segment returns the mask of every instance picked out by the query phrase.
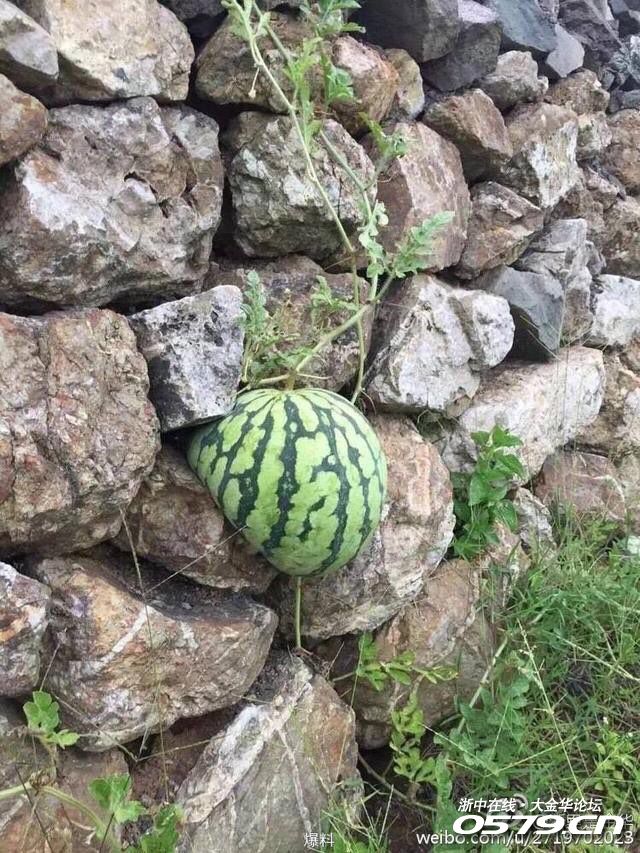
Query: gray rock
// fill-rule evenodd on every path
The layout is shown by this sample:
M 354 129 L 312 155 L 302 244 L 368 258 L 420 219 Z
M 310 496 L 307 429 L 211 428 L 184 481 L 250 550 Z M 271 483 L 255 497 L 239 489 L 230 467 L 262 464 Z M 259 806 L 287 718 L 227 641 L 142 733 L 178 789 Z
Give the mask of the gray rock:
M 386 455 L 389 469 L 387 502 L 381 526 L 367 549 L 339 572 L 304 582 L 302 600 L 302 633 L 308 638 L 319 639 L 377 628 L 415 598 L 422 590 L 425 580 L 442 560 L 452 540 L 454 524 L 452 493 L 449 475 L 433 445 L 424 440 L 409 419 L 396 416 L 375 415 L 372 422 Z M 274 593 L 281 618 L 281 628 L 291 636 L 293 631 L 294 582 L 283 579 L 276 582 Z
M 184 825 L 177 850 L 183 853 L 244 853 L 248 850 L 285 850 L 289 853 L 305 853 L 305 834 L 318 833 L 328 810 L 343 798 L 342 787 L 360 790 L 354 714 L 322 677 L 313 674 L 300 660 L 280 655 L 270 661 L 250 700 L 243 704 L 237 716 L 211 740 L 178 791 L 177 801 L 184 812 Z
M 134 336 L 125 319 L 109 311 L 91 310 L 83 312 L 56 313 L 38 319 L 0 314 L 0 493 L 0 555 L 29 552 L 61 553 L 86 548 L 118 533 L 122 513 L 151 469 L 158 449 L 158 423 L 148 397 L 147 366 L 136 348 Z
M 398 75 L 398 86 L 394 101 L 391 108 L 390 115 L 392 120 L 414 120 L 424 111 L 425 97 L 421 71 L 419 66 L 406 50 L 393 48 L 385 51 L 386 57 L 395 69 Z
M 483 78 L 478 85 L 489 95 L 500 110 L 507 111 L 520 102 L 534 102 L 540 100 L 547 90 L 548 82 L 546 78 L 538 76 L 538 64 L 533 58 L 530 52 L 510 51 L 499 56 L 495 70 Z
M 368 40 L 384 47 L 405 49 L 416 61 L 422 63 L 449 53 L 455 42 L 460 26 L 458 15 L 458 0 L 368 0 L 357 15 L 357 20 L 365 27 Z
M 620 47 L 620 41 L 615 29 L 613 17 L 608 17 L 603 9 L 596 0 L 562 0 L 560 11 L 560 23 L 581 42 L 585 49 L 585 65 L 592 70 L 598 70 L 599 66 L 608 62 L 611 57 Z
M 187 108 L 160 108 L 152 99 L 137 99 L 107 107 L 75 106 L 49 111 L 49 128 L 41 145 L 25 156 L 7 181 L 0 213 L 0 278 L 4 282 L 0 301 L 14 308 L 104 304 L 122 298 L 132 301 L 153 297 L 181 296 L 196 288 L 208 269 L 213 234 L 219 222 L 222 198 L 223 174 L 218 149 L 218 127 L 212 119 Z
M 41 645 L 48 621 L 49 589 L 37 581 L 19 574 L 10 565 L 0 562 L 0 624 L 2 628 L 0 635 L 0 695 L 7 697 L 23 697 L 37 688 L 40 671 Z
M 634 453 L 626 455 L 615 461 L 616 478 L 623 492 L 627 507 L 627 518 L 630 531 L 640 537 L 640 456 Z
M 612 132 L 604 112 L 586 115 L 578 116 L 578 126 L 577 157 L 578 161 L 589 160 L 599 156 L 610 146 L 613 138 Z
M 640 158 L 637 153 L 640 145 L 640 110 L 627 109 L 619 112 L 609 118 L 608 123 L 611 144 L 602 159 L 603 165 L 613 176 L 619 180 L 630 194 L 635 195 L 640 194 Z
M 602 252 L 607 262 L 607 269 L 609 273 L 625 277 L 632 277 L 638 274 L 640 267 L 640 201 L 631 196 L 616 200 L 605 209 L 602 215 L 602 232 L 594 234 L 593 238 Z
M 520 50 L 531 51 L 534 55 L 544 55 L 556 49 L 557 39 L 552 16 L 543 10 L 536 0 L 485 0 L 487 6 L 495 12 L 503 30 L 502 47 L 508 50 Z
M 523 447 L 516 450 L 526 469 L 524 483 L 536 475 L 549 455 L 575 438 L 582 430 L 595 421 L 604 399 L 605 373 L 602 353 L 597 350 L 583 347 L 572 347 L 561 351 L 553 362 L 542 364 L 511 365 L 497 368 L 485 376 L 481 387 L 468 409 L 449 427 L 442 427 L 441 449 L 445 463 L 453 471 L 468 470 L 478 455 L 471 435 L 478 430 L 490 431 L 497 423 L 522 439 Z
M 234 237 L 244 252 L 251 257 L 276 257 L 287 254 L 302 253 L 317 261 L 326 260 L 343 249 L 339 234 L 319 191 L 309 179 L 300 140 L 290 118 L 252 112 L 242 114 L 231 123 L 225 139 L 230 153 L 228 176 L 231 191 L 235 224 Z M 350 237 L 363 222 L 359 193 L 343 169 L 335 163 L 321 143 L 314 157 L 315 169 L 333 205 L 340 208 L 340 217 Z M 341 125 L 329 119 L 323 127 L 330 141 L 343 155 L 366 185 L 374 179 L 373 165 L 366 154 Z
M 601 74 L 604 86 L 610 89 L 615 87 L 629 90 L 638 88 L 640 84 L 640 36 L 634 35 L 625 41 L 611 58 L 605 70 Z
M 629 91 L 616 90 L 612 93 L 609 112 L 615 113 L 621 110 L 630 109 L 640 109 L 640 88 Z
M 552 275 L 521 271 L 508 267 L 502 267 L 487 273 L 475 281 L 476 286 L 507 300 L 511 308 L 515 324 L 514 355 L 527 360 L 543 360 L 552 358 L 560 346 L 565 300 L 564 290 L 560 282 Z
M 8 0 L 0 0 L 0 72 L 6 75 L 17 85 L 27 91 L 33 91 L 53 83 L 58 75 L 58 57 L 55 44 L 48 32 Z
M 596 74 L 592 71 L 584 69 L 566 78 L 555 83 L 548 89 L 545 100 L 558 106 L 562 106 L 572 110 L 579 116 L 606 111 L 611 96 L 603 87 Z
M 472 0 L 458 0 L 460 23 L 460 32 L 451 50 L 442 58 L 425 64 L 422 68 L 423 77 L 428 83 L 441 91 L 450 91 L 472 84 L 495 69 L 500 48 L 501 27 L 495 14 L 489 9 Z
M 513 325 L 506 300 L 478 292 L 452 288 L 432 276 L 419 275 L 398 285 L 380 311 L 377 323 L 377 334 L 374 338 L 374 355 L 367 373 L 367 393 L 376 407 L 388 410 L 420 413 L 426 410 L 433 412 L 446 412 L 462 401 L 469 401 L 474 395 L 481 381 L 473 367 L 495 366 L 506 357 L 513 343 Z M 481 300 L 482 310 L 468 314 L 474 300 Z M 477 341 L 487 336 L 487 342 L 483 347 L 474 349 Z M 472 331 L 475 320 L 481 326 Z
M 528 489 L 522 487 L 517 489 L 513 499 L 518 521 L 518 534 L 526 551 L 536 554 L 547 555 L 555 553 L 556 545 L 553 533 L 552 520 L 549 509 Z
M 51 588 L 52 596 L 48 652 L 42 666 L 48 671 L 44 686 L 60 700 L 64 725 L 82 734 L 81 748 L 98 752 L 172 725 L 178 719 L 202 715 L 213 710 L 234 705 L 246 693 L 264 665 L 277 620 L 272 611 L 247 599 L 222 599 L 211 590 L 178 582 L 162 585 L 165 577 L 140 566 L 140 576 L 128 560 L 119 565 L 113 557 L 90 552 L 70 558 L 30 560 L 30 571 Z
M 601 275 L 594 281 L 593 300 L 594 322 L 589 335 L 589 344 L 596 346 L 624 346 L 640 335 L 640 281 L 615 275 Z
M 139 558 L 150 561 L 171 573 L 165 580 L 174 575 L 187 578 L 203 585 L 235 592 L 264 593 L 275 576 L 275 570 L 259 556 L 252 553 L 240 534 L 228 524 L 212 500 L 209 492 L 190 469 L 183 455 L 168 444 L 161 449 L 153 469 L 143 482 L 125 514 L 126 524 L 112 543 L 122 550 L 131 553 L 132 546 Z
M 140 351 L 147 361 L 151 385 L 151 396 L 164 431 L 193 426 L 229 413 L 233 407 L 240 381 L 243 355 L 242 296 L 237 287 L 220 286 L 197 295 L 166 303 L 129 317 Z
M 220 0 L 159 0 L 162 4 L 172 11 L 187 27 L 192 36 L 197 39 L 205 38 L 212 34 L 219 22 L 221 17 L 225 10 Z
M 0 167 L 19 157 L 35 145 L 42 137 L 45 131 L 47 123 L 47 112 L 43 105 L 33 97 L 18 90 L 7 77 L 0 74 Z
M 584 218 L 588 225 L 588 237 L 595 245 L 598 251 L 602 251 L 604 247 L 609 241 L 609 233 L 612 229 L 610 224 L 604 221 L 609 218 L 609 212 L 624 192 L 623 188 L 613 177 L 603 174 L 603 170 L 595 164 L 583 164 L 579 169 L 576 184 L 559 203 L 552 213 L 552 218 Z
M 73 100 L 105 101 L 151 95 L 162 101 L 178 101 L 187 98 L 190 70 L 194 57 L 194 49 L 185 26 L 169 11 L 154 0 L 116 0 L 92 6 L 90 14 L 82 14 L 85 10 L 80 2 L 61 3 L 56 0 L 18 0 L 17 4 L 51 34 L 60 58 L 60 72 L 56 84 L 42 91 L 49 102 L 66 103 Z
M 552 80 L 566 77 L 574 71 L 582 67 L 585 54 L 584 47 L 578 39 L 559 24 L 555 24 L 555 31 L 557 42 L 555 49 L 546 56 L 541 65 L 541 70 Z
M 534 235 L 543 228 L 544 216 L 540 209 L 510 189 L 494 182 L 475 184 L 471 191 L 472 210 L 468 231 L 468 239 L 460 261 L 454 271 L 460 278 L 471 279 L 490 269 L 511 264 L 524 252 Z

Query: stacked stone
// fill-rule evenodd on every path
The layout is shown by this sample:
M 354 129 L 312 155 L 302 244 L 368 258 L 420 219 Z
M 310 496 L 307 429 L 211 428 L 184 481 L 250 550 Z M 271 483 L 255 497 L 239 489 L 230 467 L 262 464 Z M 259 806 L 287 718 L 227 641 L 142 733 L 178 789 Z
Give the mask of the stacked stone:
M 64 725 L 83 734 L 78 747 L 66 753 L 63 777 L 70 790 L 125 766 L 117 745 L 144 743 L 187 718 L 210 744 L 174 770 L 170 783 L 186 814 L 184 850 L 241 851 L 257 846 L 302 851 L 305 833 L 316 828 L 338 780 L 357 781 L 356 746 L 379 747 L 388 741 L 391 713 L 408 695 L 401 686 L 379 692 L 340 683 L 356 714 L 321 676 L 279 651 L 291 637 L 292 586 L 243 545 L 184 462 L 183 431 L 231 410 L 240 385 L 243 352 L 242 299 L 249 271 L 258 269 L 270 308 L 288 317 L 292 348 L 303 345 L 318 275 L 341 297 L 350 298 L 354 284 L 341 266 L 341 240 L 307 169 L 285 105 L 256 69 L 220 3 L 203 0 L 112 0 L 106 4 L 0 0 L 0 333 L 0 669 L 0 774 L 9 787 L 20 741 L 16 708 L 40 682 L 59 699 Z M 391 252 L 413 226 L 448 210 L 452 222 L 436 236 L 428 270 L 395 284 L 364 337 L 368 352 L 365 390 L 389 465 L 389 497 L 382 525 L 367 550 L 340 573 L 306 584 L 302 633 L 341 675 L 352 670 L 358 633 L 370 629 L 383 659 L 411 648 L 420 667 L 454 663 L 458 679 L 419 692 L 426 721 L 435 723 L 474 693 L 493 655 L 492 625 L 479 606 L 482 575 L 496 561 L 505 568 L 506 584 L 528 568 L 527 550 L 553 546 L 547 509 L 559 497 L 584 512 L 640 525 L 640 59 L 640 4 L 633 0 L 366 0 L 357 14 L 367 41 L 340 35 L 330 45 L 334 64 L 350 74 L 356 101 L 322 112 L 326 144 L 315 153 L 314 166 L 350 237 L 364 222 L 357 191 L 328 149 L 332 145 L 366 184 L 374 184 L 389 216 L 380 238 Z M 473 564 L 447 558 L 455 526 L 450 475 L 474 464 L 473 432 L 498 424 L 521 436 L 526 478 L 514 495 L 521 525 L 517 535 L 502 531 L 500 547 Z M 319 385 L 339 391 L 358 370 L 358 338 L 352 329 L 309 367 Z M 296 4 L 262 0 L 281 42 L 294 50 L 310 31 Z M 13 849 L 38 833 L 30 807 L 0 804 L 0 848 Z M 384 168 L 362 113 L 405 137 L 406 154 Z M 291 90 L 276 46 L 264 38 L 261 49 L 286 95 Z M 49 802 L 39 818 L 54 824 L 58 806 Z

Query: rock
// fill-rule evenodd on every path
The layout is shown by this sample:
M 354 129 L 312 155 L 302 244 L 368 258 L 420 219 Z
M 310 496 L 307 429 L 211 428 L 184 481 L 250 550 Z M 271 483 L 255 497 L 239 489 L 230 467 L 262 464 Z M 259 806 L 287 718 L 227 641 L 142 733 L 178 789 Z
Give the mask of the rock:
M 204 585 L 236 592 L 264 593 L 275 576 L 275 571 L 266 561 L 251 553 L 241 536 L 228 524 L 212 500 L 209 492 L 190 469 L 181 453 L 167 444 L 160 452 L 153 470 L 144 481 L 126 513 L 126 521 L 131 540 L 124 527 L 113 542 L 121 549 L 129 553 L 132 543 L 138 557 L 150 561 L 171 573 L 183 576 Z
M 132 301 L 156 296 L 166 298 L 185 295 L 202 279 L 208 269 L 213 233 L 219 224 L 223 183 L 222 166 L 218 151 L 218 127 L 212 119 L 187 108 L 159 108 L 152 99 L 138 99 L 105 107 L 75 106 L 49 111 L 49 127 L 42 144 L 24 157 L 7 182 L 0 214 L 0 278 L 4 284 L 0 302 L 15 308 L 104 304 L 122 298 Z
M 602 174 L 601 170 L 593 165 L 583 164 L 578 173 L 578 179 L 575 185 L 552 212 L 552 218 L 572 219 L 581 218 L 588 222 L 588 236 L 598 249 L 602 249 L 607 239 L 608 228 L 605 223 L 606 211 L 610 209 L 624 191 L 621 185 L 617 181 Z
M 516 492 L 513 498 L 518 520 L 518 534 L 525 549 L 530 553 L 547 555 L 556 553 L 556 546 L 553 531 L 551 515 L 546 506 L 528 489 L 521 487 Z
M 19 157 L 39 142 L 45 131 L 47 123 L 47 111 L 36 99 L 22 92 L 15 87 L 8 78 L 0 74 L 0 167 Z
M 187 99 L 190 69 L 194 59 L 194 49 L 185 26 L 169 11 L 154 0 L 112 0 L 107 4 L 93 3 L 89 10 L 78 0 L 62 3 L 57 0 L 19 0 L 18 4 L 34 18 L 52 37 L 60 58 L 60 73 L 55 85 L 46 90 L 47 100 L 57 103 L 67 103 L 74 100 L 101 101 L 151 96 L 163 101 L 178 101 Z
M 60 700 L 63 724 L 83 735 L 81 746 L 90 751 L 100 751 L 172 725 L 178 719 L 201 715 L 213 710 L 233 705 L 244 695 L 262 669 L 277 622 L 272 611 L 245 598 L 224 599 L 204 587 L 181 583 L 161 584 L 166 575 L 140 567 L 140 583 L 136 571 L 127 560 L 118 566 L 114 556 L 89 553 L 75 556 L 30 561 L 30 571 L 52 589 L 52 604 L 49 632 L 49 659 L 42 664 L 49 669 L 44 686 Z
M 608 125 L 612 135 L 612 142 L 603 159 L 603 164 L 624 186 L 632 194 L 640 194 L 640 158 L 637 153 L 640 145 L 640 110 L 627 109 L 619 112 L 609 117 Z
M 12 697 L 23 697 L 37 687 L 40 670 L 41 645 L 48 619 L 49 590 L 37 581 L 19 574 L 8 564 L 0 562 L 0 647 L 0 695 Z
M 495 69 L 500 48 L 501 28 L 497 18 L 493 12 L 473 0 L 458 0 L 460 23 L 460 32 L 452 48 L 442 58 L 428 63 L 422 67 L 423 78 L 432 86 L 441 91 L 445 92 L 471 85 Z
M 271 661 L 257 687 L 255 698 L 245 703 L 235 719 L 211 740 L 178 792 L 177 801 L 184 812 L 184 828 L 177 850 L 184 853 L 242 853 L 249 849 L 280 849 L 295 853 L 304 853 L 305 834 L 319 831 L 326 814 L 344 795 L 339 792 L 338 785 L 359 789 L 361 783 L 357 768 L 354 712 L 341 702 L 334 690 L 321 676 L 315 675 L 299 660 L 281 655 Z
M 470 196 L 464 177 L 460 156 L 455 146 L 424 125 L 404 122 L 390 126 L 388 132 L 400 132 L 407 145 L 407 152 L 395 161 L 381 174 L 378 187 L 378 197 L 385 205 L 389 221 L 388 225 L 381 229 L 381 241 L 387 250 L 392 252 L 412 228 L 440 213 L 450 211 L 454 218 L 433 237 L 430 270 L 436 272 L 456 264 L 460 259 L 466 240 L 470 206 Z M 365 146 L 375 160 L 379 156 L 372 140 L 366 139 Z
M 640 335 L 640 281 L 615 275 L 601 275 L 596 279 L 592 297 L 593 301 L 594 322 L 589 335 L 589 343 L 594 346 L 625 346 Z
M 631 531 L 637 535 L 640 534 L 640 457 L 636 454 L 627 454 L 615 462 L 616 478 L 623 492 L 627 508 L 627 522 Z
M 619 49 L 611 58 L 606 68 L 601 73 L 603 83 L 607 89 L 615 88 L 630 91 L 637 89 L 640 85 L 640 36 L 634 35 L 622 43 Z
M 596 71 L 601 64 L 605 64 L 620 47 L 620 43 L 614 26 L 613 17 L 609 18 L 598 4 L 597 0 L 562 0 L 560 11 L 560 23 L 581 42 L 585 49 L 585 66 Z
M 165 303 L 129 317 L 140 350 L 148 364 L 151 386 L 151 396 L 164 431 L 193 426 L 229 413 L 233 407 L 240 382 L 243 355 L 242 296 L 238 288 L 224 285 L 177 301 Z
M 220 21 L 221 16 L 225 11 L 220 0 L 159 0 L 162 4 L 172 11 L 187 27 L 192 36 L 196 39 L 206 38 L 215 30 Z
M 371 419 L 386 454 L 389 471 L 388 495 L 382 523 L 368 548 L 346 567 L 323 578 L 304 581 L 302 601 L 302 633 L 310 639 L 322 639 L 347 633 L 374 629 L 390 618 L 419 594 L 425 581 L 444 557 L 452 539 L 454 524 L 452 493 L 449 475 L 433 445 L 425 441 L 408 419 L 395 416 L 377 415 Z M 290 636 L 292 632 L 294 582 L 283 579 L 277 582 L 281 626 Z
M 579 161 L 596 157 L 608 148 L 612 140 L 612 134 L 606 116 L 602 113 L 579 116 L 578 121 L 579 126 L 577 148 L 577 157 Z
M 505 358 L 512 346 L 514 328 L 506 301 L 481 292 L 452 288 L 432 276 L 419 275 L 398 284 L 380 310 L 374 337 L 374 355 L 366 375 L 366 392 L 377 409 L 421 413 L 425 410 L 444 413 L 474 396 L 480 381 L 475 369 L 494 366 Z M 480 348 L 476 341 L 484 339 L 485 343 Z
M 424 110 L 425 102 L 425 97 L 420 67 L 406 50 L 393 48 L 385 51 L 386 58 L 394 67 L 398 76 L 398 85 L 393 103 L 390 112 L 390 117 L 396 121 L 416 119 Z
M 298 256 L 290 256 L 271 262 L 255 262 L 245 267 L 225 267 L 217 273 L 210 275 L 208 281 L 217 284 L 225 283 L 237 286 L 244 292 L 248 286 L 247 277 L 252 268 L 258 273 L 265 297 L 267 310 L 273 318 L 283 337 L 278 349 L 282 354 L 293 353 L 301 348 L 312 347 L 317 343 L 321 330 L 325 331 L 327 324 L 338 325 L 347 320 L 354 305 L 354 282 L 351 274 L 328 274 L 318 265 L 309 259 Z M 305 372 L 313 376 L 313 386 L 337 391 L 353 379 L 359 369 L 359 345 L 357 328 L 354 326 L 325 348 L 318 357 L 309 362 Z M 343 301 L 344 308 L 329 311 L 329 315 L 314 307 L 314 301 L 320 294 L 318 277 L 323 278 L 333 297 Z M 362 319 L 365 351 L 369 350 L 373 321 L 372 312 L 368 312 Z M 359 279 L 361 304 L 367 300 L 368 286 L 364 279 Z
M 459 417 L 456 424 L 444 429 L 440 445 L 445 463 L 453 471 L 467 470 L 476 458 L 476 449 L 471 434 L 479 430 L 490 431 L 497 423 L 522 439 L 524 446 L 517 451 L 527 470 L 526 481 L 537 474 L 547 457 L 557 449 L 564 446 L 595 420 L 603 402 L 605 377 L 602 353 L 596 350 L 582 347 L 572 347 L 561 351 L 553 362 L 545 364 L 510 365 L 496 369 L 486 376 L 470 407 Z
M 460 26 L 458 11 L 458 0 L 368 0 L 355 17 L 364 27 L 369 41 L 387 48 L 403 48 L 418 62 L 422 63 L 442 56 L 450 52 L 454 45 Z
M 626 516 L 626 504 L 623 491 L 617 479 L 616 470 L 612 462 L 605 457 L 589 453 L 562 450 L 549 457 L 543 467 L 535 489 L 536 496 L 548 506 L 558 506 L 572 511 L 578 519 L 589 518 L 602 519 L 623 524 Z
M 242 114 L 232 121 L 226 137 L 230 155 L 228 173 L 235 223 L 234 237 L 243 251 L 251 257 L 276 257 L 287 254 L 302 253 L 317 261 L 325 260 L 343 250 L 339 234 L 319 191 L 309 179 L 300 141 L 290 118 L 252 112 Z M 348 235 L 352 237 L 363 221 L 359 192 L 343 169 L 334 162 L 321 142 L 314 156 L 314 167 L 331 202 L 340 209 L 340 217 Z M 339 151 L 366 185 L 374 180 L 373 166 L 366 154 L 341 125 L 328 119 L 322 127 L 332 145 Z
M 510 305 L 515 324 L 514 346 L 512 351 L 515 356 L 529 360 L 546 360 L 552 358 L 560 347 L 562 326 L 565 307 L 565 294 L 564 289 L 558 279 L 549 274 L 522 271 L 508 267 L 501 267 L 486 273 L 475 281 L 476 286 L 506 300 Z
M 542 211 L 510 189 L 494 182 L 475 184 L 471 191 L 472 210 L 468 231 L 468 239 L 460 261 L 455 270 L 457 276 L 467 279 L 471 279 L 490 269 L 513 263 L 524 251 L 534 235 L 542 229 L 544 220 Z
M 635 197 L 628 197 L 624 199 L 619 199 L 613 204 L 607 208 L 603 215 L 603 227 L 598 244 L 607 262 L 607 271 L 612 274 L 632 277 L 638 274 L 640 267 L 640 203 Z
M 592 71 L 584 69 L 577 73 L 555 83 L 549 88 L 545 96 L 547 102 L 570 109 L 579 116 L 606 111 L 610 100 L 610 95 L 603 87 L 596 74 Z
M 510 51 L 499 56 L 496 68 L 479 82 L 479 85 L 501 111 L 507 111 L 520 102 L 534 102 L 540 100 L 548 89 L 548 79 L 538 76 L 538 64 L 533 58 L 530 52 Z
M 486 4 L 497 16 L 503 31 L 502 40 L 502 49 L 530 51 L 535 57 L 548 54 L 556 49 L 558 43 L 553 18 L 539 6 L 537 0 L 485 0 Z
M 576 115 L 567 109 L 549 104 L 538 104 L 520 106 L 506 119 L 515 154 L 511 161 L 500 170 L 496 179 L 516 190 L 537 205 L 545 209 L 554 207 L 569 191 L 578 179 L 576 156 L 578 127 Z
M 626 454 L 640 452 L 640 376 L 637 369 L 638 365 L 628 362 L 627 352 L 608 352 L 603 355 L 606 373 L 606 390 L 604 402 L 596 421 L 578 436 L 577 440 L 580 447 L 609 456 L 615 464 Z
M 585 54 L 584 48 L 579 40 L 559 24 L 555 24 L 555 32 L 557 43 L 556 48 L 548 54 L 541 64 L 541 70 L 552 80 L 563 78 L 582 67 Z
M 593 323 L 593 313 L 591 305 L 591 289 L 592 277 L 588 267 L 593 246 L 587 239 L 588 233 L 588 225 L 585 219 L 565 219 L 555 221 L 546 227 L 533 241 L 528 249 L 515 264 L 518 269 L 537 274 L 551 276 L 561 283 L 565 294 L 565 302 L 561 328 L 563 342 L 568 343 L 584 338 L 590 330 Z
M 121 515 L 153 465 L 158 444 L 156 416 L 147 398 L 148 386 L 146 364 L 135 348 L 135 339 L 125 319 L 110 311 L 90 310 L 27 319 L 0 313 L 0 555 L 31 551 L 58 553 L 86 548 L 116 534 L 121 524 Z
M 48 32 L 8 0 L 0 0 L 0 72 L 8 77 L 18 86 L 29 92 L 53 83 L 58 75 L 58 57 L 55 44 Z
M 614 113 L 624 109 L 640 109 L 640 89 L 635 89 L 631 91 L 626 91 L 616 90 L 611 94 L 611 98 L 609 112 Z
M 423 122 L 441 135 L 455 144 L 460 153 L 466 180 L 472 182 L 488 174 L 494 173 L 507 163 L 513 154 L 512 144 L 502 116 L 488 96 L 478 88 L 457 96 L 451 96 L 433 104 L 428 108 L 423 118 Z

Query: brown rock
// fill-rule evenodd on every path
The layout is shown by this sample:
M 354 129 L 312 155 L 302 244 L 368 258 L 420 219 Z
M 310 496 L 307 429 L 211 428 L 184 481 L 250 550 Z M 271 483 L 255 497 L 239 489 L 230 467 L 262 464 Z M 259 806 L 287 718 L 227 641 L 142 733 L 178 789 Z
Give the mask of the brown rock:
M 177 581 L 165 585 L 166 575 L 139 566 L 140 575 L 126 559 L 118 564 L 112 555 L 90 553 L 76 557 L 32 560 L 31 571 L 51 588 L 52 596 L 46 687 L 61 701 L 63 718 L 67 727 L 84 735 L 81 747 L 98 752 L 172 725 L 177 719 L 196 716 L 234 704 L 244 695 L 262 669 L 276 625 L 275 615 L 263 606 L 246 599 L 222 599 L 212 591 Z
M 56 47 L 49 33 L 14 4 L 5 0 L 0 0 L 0 73 L 7 75 L 16 85 L 30 92 L 54 82 L 58 75 L 59 67 Z
M 0 553 L 6 555 L 26 550 L 50 553 L 70 552 L 114 536 L 121 524 L 120 513 L 132 499 L 144 477 L 152 468 L 158 445 L 158 421 L 147 398 L 148 382 L 146 365 L 136 349 L 134 337 L 125 319 L 110 311 L 90 310 L 27 319 L 0 313 L 0 533 Z
M 584 115 L 606 111 L 611 96 L 602 85 L 594 72 L 584 69 L 556 83 L 549 88 L 545 96 L 547 102 L 570 109 L 578 115 Z
M 420 67 L 406 50 L 393 48 L 385 51 L 386 57 L 395 69 L 398 75 L 398 87 L 390 113 L 391 117 L 396 121 L 416 119 L 424 109 L 425 101 L 424 87 Z
M 578 116 L 577 160 L 582 160 L 594 158 L 608 148 L 613 138 L 605 113 L 596 113 Z
M 501 55 L 498 60 L 496 69 L 481 80 L 479 84 L 482 90 L 486 92 L 500 110 L 507 111 L 520 102 L 534 102 L 540 100 L 547 90 L 549 81 L 544 77 L 538 77 L 538 65 L 529 52 L 517 51 L 510 51 Z
M 39 101 L 17 89 L 8 78 L 0 74 L 0 166 L 19 157 L 36 144 L 44 134 L 47 122 L 47 112 L 45 108 Z
M 433 104 L 427 109 L 423 118 L 423 122 L 456 145 L 461 155 L 465 176 L 470 183 L 485 175 L 494 173 L 510 159 L 513 154 L 513 150 L 509 134 L 501 114 L 487 95 L 481 89 L 474 89 L 461 95 L 454 95 Z
M 37 581 L 19 574 L 10 565 L 0 562 L 0 692 L 1 696 L 18 697 L 27 694 L 37 686 L 40 669 L 41 644 L 48 620 L 49 590 Z
M 510 265 L 520 257 L 532 239 L 543 228 L 544 216 L 540 209 L 510 189 L 494 182 L 488 182 L 475 185 L 471 190 L 472 210 L 468 231 L 468 239 L 459 264 L 456 268 L 456 274 L 463 278 L 472 279 L 485 271 L 503 265 Z
M 632 277 L 637 276 L 640 265 L 640 202 L 632 196 L 618 200 L 603 214 L 603 229 L 599 246 L 607 262 L 607 271 L 612 274 Z
M 605 457 L 589 453 L 562 450 L 549 457 L 543 466 L 540 477 L 535 489 L 536 495 L 548 506 L 556 505 L 570 510 L 575 513 L 578 519 L 585 518 L 606 519 L 613 522 L 624 523 L 626 512 L 626 504 L 623 491 L 617 479 L 616 470 L 612 462 Z
M 164 446 L 158 455 L 154 469 L 145 480 L 127 511 L 126 520 L 137 557 L 149 560 L 170 572 L 186 577 L 203 585 L 235 591 L 264 592 L 275 575 L 275 571 L 264 559 L 250 553 L 241 536 L 229 526 L 211 498 L 210 494 L 190 469 L 181 453 L 169 446 Z M 128 553 L 131 547 L 127 531 L 123 528 L 113 543 Z
M 640 110 L 627 109 L 616 113 L 608 118 L 608 124 L 612 134 L 612 142 L 603 159 L 603 163 L 616 178 L 620 180 L 629 192 L 635 194 L 640 192 L 640 157 L 639 153 L 640 143 Z
M 613 206 L 623 189 L 615 180 L 607 178 L 596 169 L 591 166 L 584 165 L 579 171 L 577 183 L 560 202 L 552 214 L 552 218 L 570 219 L 575 218 L 586 219 L 588 226 L 588 237 L 601 250 L 606 238 L 606 230 L 605 219 L 606 211 Z
M 466 239 L 470 207 L 470 196 L 464 177 L 460 156 L 455 146 L 424 125 L 400 122 L 388 129 L 400 132 L 407 143 L 408 151 L 381 174 L 378 189 L 378 197 L 386 206 L 389 223 L 381 232 L 381 240 L 388 251 L 393 251 L 412 228 L 439 213 L 450 211 L 453 215 L 452 221 L 438 232 L 433 241 L 431 271 L 438 271 L 453 265 L 459 261 Z M 365 146 L 375 160 L 376 154 L 372 140 L 366 139 Z
M 389 113 L 398 89 L 399 79 L 398 74 L 394 66 L 372 47 L 357 41 L 349 35 L 337 39 L 333 47 L 333 62 L 336 67 L 347 72 L 351 81 L 355 100 L 342 102 L 338 100 L 332 104 L 332 110 L 340 122 L 354 135 L 366 130 L 368 125 L 362 114 L 377 122 L 383 121 Z

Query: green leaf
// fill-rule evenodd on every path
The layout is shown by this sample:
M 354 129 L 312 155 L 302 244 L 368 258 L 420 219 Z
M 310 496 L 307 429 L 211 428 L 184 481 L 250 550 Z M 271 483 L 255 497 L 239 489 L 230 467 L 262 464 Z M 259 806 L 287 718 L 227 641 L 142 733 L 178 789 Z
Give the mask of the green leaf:
M 64 749 L 69 746 L 76 744 L 80 737 L 79 734 L 66 730 L 61 730 L 63 731 L 51 733 L 48 739 L 62 749 Z
M 34 691 L 32 695 L 32 700 L 25 703 L 23 708 L 27 721 L 29 729 L 45 734 L 51 734 L 56 730 L 59 724 L 59 705 L 53 699 L 49 693 L 42 691 Z
M 522 440 L 496 424 L 491 434 L 491 439 L 492 443 L 495 448 L 514 447 L 522 446 Z
M 178 827 L 183 815 L 182 811 L 179 806 L 173 804 L 163 806 L 155 817 L 153 829 L 141 837 L 139 844 L 135 849 L 136 853 L 174 853 L 179 838 Z
M 473 476 L 470 481 L 468 499 L 469 505 L 472 507 L 482 503 L 486 498 L 488 493 L 486 481 L 478 476 Z
M 326 106 L 330 106 L 338 101 L 343 102 L 350 102 L 355 100 L 351 77 L 347 71 L 341 68 L 336 67 L 328 60 L 323 60 L 324 84 L 324 94 Z
M 96 779 L 90 783 L 89 790 L 96 802 L 106 811 L 113 816 L 115 823 L 120 824 L 137 820 L 141 815 L 146 813 L 146 809 L 141 803 L 129 799 L 132 785 L 131 777 L 126 774 Z

